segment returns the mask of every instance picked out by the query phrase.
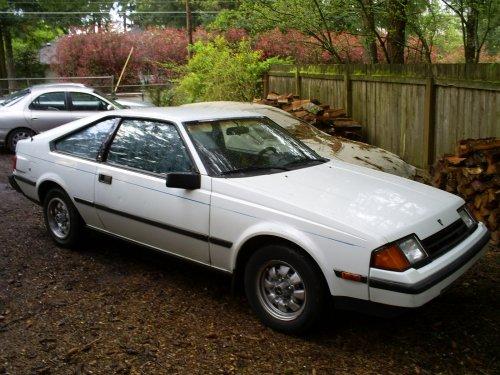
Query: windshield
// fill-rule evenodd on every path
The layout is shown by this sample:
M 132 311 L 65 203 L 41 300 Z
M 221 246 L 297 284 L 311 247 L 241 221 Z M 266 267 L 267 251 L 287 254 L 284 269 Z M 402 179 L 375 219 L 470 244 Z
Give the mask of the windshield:
M 110 96 L 103 93 L 98 90 L 94 90 L 94 94 L 95 93 L 105 98 L 110 102 L 117 108 L 119 109 L 123 109 L 127 108 L 127 107 L 119 103 L 110 97 Z
M 0 104 L 0 106 L 2 106 L 6 107 L 11 105 L 15 103 L 30 93 L 30 89 L 25 89 L 23 90 L 17 91 L 13 93 L 2 98 L 3 101 Z
M 226 176 L 240 176 L 249 174 L 272 173 L 299 168 L 328 161 L 319 156 L 312 150 L 299 141 L 295 139 L 282 128 L 267 118 L 247 118 L 245 119 L 228 119 L 213 121 L 187 123 L 186 128 L 191 137 L 206 168 L 211 175 Z

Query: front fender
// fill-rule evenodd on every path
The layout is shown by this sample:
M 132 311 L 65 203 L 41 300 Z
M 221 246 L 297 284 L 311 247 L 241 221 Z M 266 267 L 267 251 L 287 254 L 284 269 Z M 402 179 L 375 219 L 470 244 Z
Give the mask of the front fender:
M 295 227 L 282 222 L 258 222 L 245 229 L 233 244 L 230 264 L 231 270 L 235 271 L 237 258 L 245 243 L 259 236 L 272 236 L 288 240 L 301 248 L 314 260 L 324 276 L 331 294 L 339 296 L 348 295 L 363 299 L 368 299 L 368 288 L 365 283 L 355 282 L 338 278 L 335 274 L 334 270 L 351 272 L 366 276 L 368 273 L 371 250 L 365 245 L 358 243 L 346 243 L 330 238 L 303 231 Z
M 271 236 L 283 239 L 291 242 L 303 249 L 315 262 L 323 273 L 324 276 L 330 290 L 334 289 L 334 282 L 328 269 L 328 265 L 332 262 L 324 255 L 326 255 L 320 248 L 318 243 L 308 234 L 292 226 L 283 223 L 267 222 L 259 222 L 245 229 L 233 244 L 230 265 L 232 270 L 235 270 L 238 256 L 245 243 L 254 238 L 261 236 Z

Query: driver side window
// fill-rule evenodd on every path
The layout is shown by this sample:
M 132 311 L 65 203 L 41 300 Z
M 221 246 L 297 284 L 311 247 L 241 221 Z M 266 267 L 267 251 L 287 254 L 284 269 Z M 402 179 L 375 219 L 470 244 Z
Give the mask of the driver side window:
M 187 150 L 175 125 L 161 122 L 136 119 L 124 119 L 121 124 L 109 149 L 107 160 L 109 164 L 125 167 L 156 174 L 165 174 L 171 172 L 189 172 L 194 170 L 194 168 Z

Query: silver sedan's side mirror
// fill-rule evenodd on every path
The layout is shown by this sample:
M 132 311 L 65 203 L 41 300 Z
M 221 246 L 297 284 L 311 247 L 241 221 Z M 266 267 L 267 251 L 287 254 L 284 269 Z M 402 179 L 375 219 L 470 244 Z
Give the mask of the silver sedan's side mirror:
M 114 110 L 115 108 L 112 104 L 108 104 L 107 108 L 108 112 L 110 110 Z

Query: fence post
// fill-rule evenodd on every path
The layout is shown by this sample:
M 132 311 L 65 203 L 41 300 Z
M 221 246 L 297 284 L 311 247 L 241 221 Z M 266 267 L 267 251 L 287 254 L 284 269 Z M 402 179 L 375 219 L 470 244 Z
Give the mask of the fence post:
M 435 144 L 435 123 L 434 119 L 435 109 L 435 89 L 434 80 L 431 76 L 426 79 L 424 105 L 423 141 L 423 167 L 427 167 L 433 164 L 434 160 Z
M 114 90 L 114 75 L 112 76 L 110 76 L 110 95 L 113 99 L 114 98 L 116 97 L 115 93 L 116 94 Z
M 348 117 L 352 117 L 352 85 L 348 68 L 346 65 L 344 68 L 345 69 L 344 74 L 344 81 L 345 103 L 345 108 L 346 114 Z
M 266 99 L 268 95 L 269 91 L 269 75 L 266 71 L 263 76 L 263 99 Z
M 300 100 L 302 97 L 301 88 L 301 84 L 302 78 L 300 74 L 300 66 L 297 65 L 296 67 L 295 78 L 295 91 L 296 97 L 297 95 Z

